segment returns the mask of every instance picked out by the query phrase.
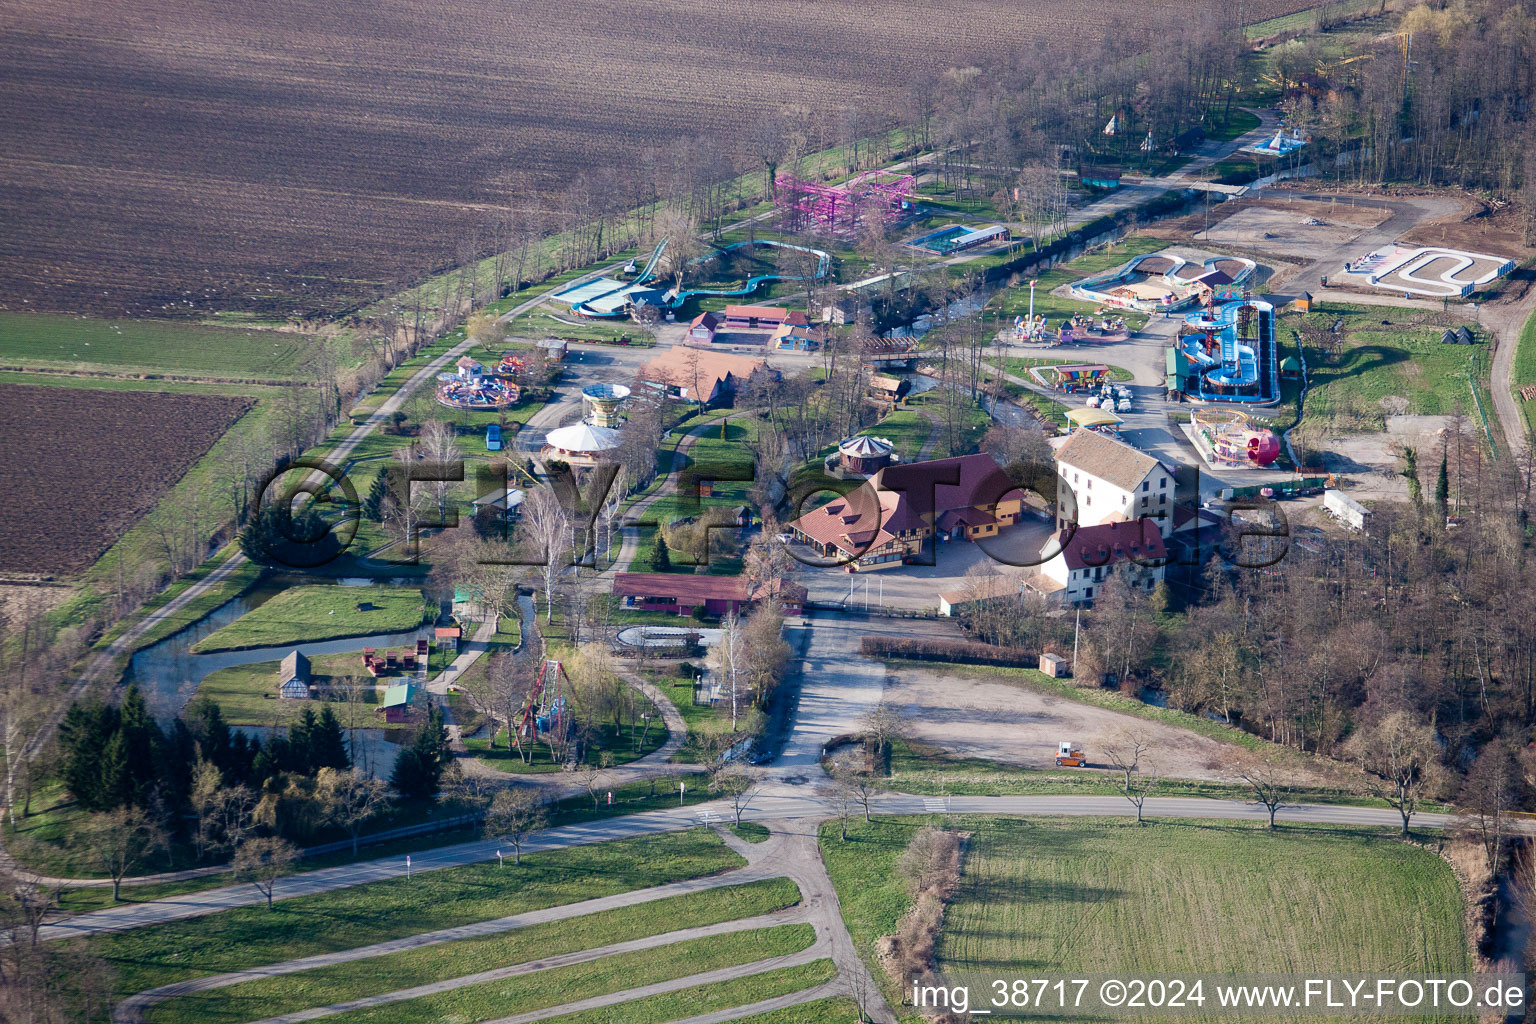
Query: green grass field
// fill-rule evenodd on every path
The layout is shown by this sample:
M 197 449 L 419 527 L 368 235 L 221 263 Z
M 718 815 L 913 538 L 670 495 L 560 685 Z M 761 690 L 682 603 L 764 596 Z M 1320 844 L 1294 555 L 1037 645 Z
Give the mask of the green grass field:
M 158 374 L 225 379 L 291 380 L 299 376 L 318 344 L 314 338 L 296 332 L 208 327 L 165 321 L 143 320 L 102 320 L 74 316 L 0 312 L 0 365 L 21 369 L 61 369 L 120 374 Z
M 1120 241 L 1085 254 L 1067 263 L 1053 268 L 1037 276 L 1033 309 L 1036 316 L 1044 316 L 1053 321 L 1080 313 L 1090 314 L 1097 308 L 1095 304 L 1051 295 L 1052 290 L 1090 275 L 1114 269 L 1135 256 L 1158 251 L 1168 246 L 1167 240 L 1132 235 Z M 989 319 L 995 318 L 998 329 L 1011 325 L 1017 316 L 1026 315 L 1030 309 L 1030 289 L 1027 281 L 1020 285 L 999 291 L 987 303 L 985 314 Z M 1144 314 L 1116 310 L 1132 330 L 1141 329 L 1149 318 Z M 1071 350 L 1064 358 L 1071 361 L 1092 361 L 1080 347 Z
M 225 721 L 234 726 L 285 726 L 297 721 L 306 707 L 318 713 L 320 700 L 283 700 L 276 698 L 279 661 L 268 661 L 221 669 L 206 676 L 198 686 L 195 696 L 206 696 L 219 704 Z M 346 728 L 389 728 L 407 730 L 415 727 L 407 723 L 386 724 L 376 712 L 380 695 L 379 688 L 401 681 L 404 677 L 386 676 L 375 679 L 363 670 L 360 651 L 311 658 L 312 683 L 335 693 L 345 691 L 350 699 L 332 699 L 327 701 L 340 722 Z
M 745 1005 L 818 986 L 834 979 L 838 971 L 831 960 L 822 959 L 797 967 L 777 968 L 715 984 L 690 988 L 570 1014 L 544 1018 L 541 1024 L 661 1024 Z M 856 1021 L 856 1014 L 844 1017 L 810 1017 L 789 1015 L 804 1008 L 795 1007 L 773 1014 L 743 1018 L 761 1024 L 838 1024 Z M 849 1005 L 850 1000 L 827 1000 L 835 1009 Z
M 1469 379 L 1470 367 L 1485 388 L 1487 377 L 1487 345 L 1459 346 L 1438 343 L 1444 329 L 1462 323 L 1454 314 L 1408 312 L 1387 307 L 1360 307 L 1330 302 L 1308 314 L 1285 316 L 1278 328 L 1286 334 L 1301 322 L 1325 330 L 1341 319 L 1346 340 L 1338 356 L 1309 348 L 1307 355 L 1310 380 L 1301 432 L 1376 431 L 1384 426 L 1384 399 L 1405 399 L 1408 414 L 1450 415 L 1459 407 L 1470 416 L 1477 416 Z
M 1065 365 L 1084 363 L 1091 364 L 1100 362 L 1090 350 L 1087 354 L 1063 351 L 1060 355 L 1041 357 L 1010 357 L 1005 360 L 1005 369 L 1007 373 L 1025 380 L 1034 381 L 1028 372 L 1030 367 Z M 1111 380 L 1119 382 L 1127 382 L 1134 379 L 1133 373 L 1125 368 L 1109 364 L 1104 364 L 1109 366 Z
M 1527 402 L 1521 398 L 1520 385 L 1536 384 L 1536 313 L 1533 313 L 1522 328 L 1511 371 L 1511 385 L 1528 431 L 1536 430 L 1536 401 Z
M 737 1019 L 733 1024 L 846 1024 L 850 1024 L 858 1019 L 859 1007 L 853 1000 L 845 997 L 834 997 L 805 1003 L 795 1006 Z
M 1234 971 L 1345 973 L 1380 971 L 1430 975 L 1470 970 L 1471 958 L 1462 924 L 1463 899 L 1452 869 L 1433 853 L 1369 830 L 1288 826 L 1273 832 L 1251 823 L 1183 821 L 1137 827 L 1128 820 L 955 818 L 949 825 L 970 834 L 960 888 L 947 911 L 938 950 L 941 971 L 1156 974 Z M 837 823 L 822 826 L 821 845 L 855 943 L 868 960 L 877 937 L 892 933 L 911 900 L 893 867 L 918 826 L 939 819 L 880 819 L 851 826 L 849 842 L 839 842 Z M 907 1008 L 902 1020 L 920 1019 Z
M 659 721 L 659 715 L 653 715 L 647 731 L 638 722 L 632 729 L 629 725 L 615 726 L 611 723 L 597 723 L 593 740 L 586 749 L 586 763 L 597 765 L 605 752 L 611 754 L 615 765 L 626 764 L 653 752 L 666 742 L 668 734 L 665 724 Z M 536 743 L 531 763 L 526 763 L 518 752 L 508 750 L 506 729 L 497 732 L 495 749 L 491 749 L 488 740 L 477 738 L 466 739 L 465 744 L 478 761 L 496 770 L 516 774 L 542 774 L 563 771 L 565 762 L 552 762 L 548 747 Z
M 603 946 L 677 930 L 763 914 L 795 905 L 801 897 L 797 888 L 789 879 L 780 878 L 692 893 L 476 938 L 464 939 L 242 984 L 166 1001 L 147 1016 L 151 1024 L 194 1024 L 198 1022 L 245 1021 L 398 990 L 563 953 Z
M 1392 967 L 1426 975 L 1461 973 L 1471 968 L 1458 881 L 1448 864 L 1428 851 L 1389 838 L 1345 830 L 1289 827 L 1273 833 L 1260 826 L 1180 821 L 1139 828 L 1118 822 L 1001 820 L 976 824 L 966 856 L 962 884 L 947 913 L 939 957 L 944 969 L 989 971 L 1042 962 L 1069 972 L 1288 972 L 1347 973 Z
M 739 825 L 731 825 L 730 830 L 739 838 L 752 843 L 758 843 L 766 841 L 771 835 L 769 828 L 761 824 L 753 822 L 744 822 Z
M 193 651 L 201 653 L 293 644 L 339 638 L 408 631 L 423 623 L 436 609 L 428 606 L 420 591 L 408 588 L 372 586 L 361 587 L 316 585 L 292 587 L 193 645 Z M 370 610 L 357 610 L 360 603 L 373 605 Z
M 562 967 L 553 967 L 506 979 L 463 986 L 443 992 L 347 1012 L 327 1018 L 340 1024 L 419 1024 L 423 1021 L 449 1021 L 465 1024 L 505 1017 L 510 1006 L 528 1012 L 615 992 L 797 952 L 810 946 L 816 938 L 810 924 L 794 924 L 709 936 Z
M 521 867 L 498 868 L 494 862 L 416 873 L 413 878 L 373 883 L 278 902 L 272 911 L 256 906 L 91 939 L 89 944 L 119 972 L 119 993 L 126 995 L 181 979 L 239 970 L 333 950 L 348 949 L 393 938 L 575 902 L 717 872 L 742 865 L 743 861 L 706 828 L 687 832 L 525 855 Z

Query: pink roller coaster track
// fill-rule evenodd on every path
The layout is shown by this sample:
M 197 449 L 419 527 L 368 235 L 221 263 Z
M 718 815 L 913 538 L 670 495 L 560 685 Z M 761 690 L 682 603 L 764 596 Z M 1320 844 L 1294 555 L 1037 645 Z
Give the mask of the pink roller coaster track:
M 889 222 L 898 217 L 915 192 L 915 179 L 910 175 L 897 175 L 877 170 L 863 173 L 840 185 L 826 185 L 785 175 L 775 179 L 775 204 L 783 212 L 787 228 L 797 230 L 813 223 L 832 231 L 851 231 L 867 217 L 878 216 Z

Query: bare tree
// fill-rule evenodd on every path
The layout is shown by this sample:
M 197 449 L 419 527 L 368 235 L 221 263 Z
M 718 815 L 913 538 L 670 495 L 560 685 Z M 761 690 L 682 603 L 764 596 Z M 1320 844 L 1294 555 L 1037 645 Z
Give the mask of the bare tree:
M 739 827 L 744 813 L 760 790 L 764 775 L 760 770 L 743 765 L 738 764 L 716 774 L 709 784 L 712 792 L 720 793 L 731 800 L 735 824 Z
M 862 771 L 850 764 L 845 764 L 834 770 L 834 776 L 840 789 L 844 790 L 850 800 L 860 807 L 866 822 L 871 821 L 872 805 L 873 799 L 885 790 L 880 780 L 868 772 Z
M 1390 713 L 1352 736 L 1347 750 L 1366 774 L 1372 792 L 1399 812 L 1402 820 L 1402 835 L 1407 836 L 1411 818 L 1430 787 L 1441 775 L 1434 729 L 1407 710 Z
M 1511 813 L 1519 809 L 1517 790 L 1518 776 L 1515 760 L 1507 745 L 1498 739 L 1487 744 L 1474 761 L 1458 793 L 1457 831 L 1477 841 L 1483 849 L 1490 875 L 1497 876 L 1500 872 L 1504 846 L 1510 832 Z
M 136 807 L 123 807 L 91 815 L 87 831 L 89 847 L 98 865 L 112 880 L 114 901 L 119 900 L 121 882 L 156 852 L 168 848 L 168 838 L 164 830 L 143 809 Z
M 546 624 L 552 620 L 554 586 L 565 563 L 571 528 L 569 515 L 552 488 L 535 488 L 526 498 L 522 507 L 522 525 L 539 561 L 539 568 L 546 598 Z
M 423 425 L 417 444 L 422 459 L 429 471 L 430 479 L 426 480 L 426 490 L 437 509 L 437 523 L 446 523 L 448 499 L 454 489 L 454 481 L 445 478 L 454 475 L 455 467 L 462 474 L 462 456 L 453 427 L 441 420 L 433 419 Z
M 351 837 L 353 855 L 357 854 L 362 829 L 389 803 L 389 790 L 384 782 L 356 768 L 344 772 L 333 768 L 321 769 L 317 777 L 317 793 L 324 805 L 327 819 L 345 831 Z
M 1152 748 L 1150 737 L 1140 730 L 1126 729 L 1117 733 L 1105 747 L 1105 754 L 1121 776 L 1122 793 L 1135 809 L 1137 825 L 1144 824 L 1144 803 L 1155 790 L 1160 780 L 1148 756 Z
M 584 762 L 576 771 L 576 776 L 591 799 L 595 810 L 599 807 L 598 791 L 607 776 L 607 768 L 612 762 L 612 755 L 605 752 L 609 765 L 596 765 Z
M 881 700 L 865 717 L 863 727 L 866 733 L 876 744 L 875 754 L 877 758 L 883 758 L 893 737 L 900 736 L 904 727 L 902 716 L 893 704 L 886 700 Z
M 1281 766 L 1275 753 L 1271 751 L 1244 755 L 1233 764 L 1233 769 L 1254 793 L 1256 800 L 1266 808 L 1268 815 L 1268 827 L 1273 830 L 1276 826 L 1276 814 L 1279 808 L 1290 802 L 1293 789 L 1289 772 Z
M 743 631 L 743 619 L 739 611 L 732 609 L 723 622 L 723 632 L 714 652 L 718 659 L 720 669 L 730 693 L 731 728 L 734 733 L 738 727 L 738 679 L 748 652 Z
M 840 822 L 840 841 L 847 841 L 849 820 L 857 801 L 852 788 L 845 779 L 834 774 L 829 783 L 821 788 L 821 792 L 839 818 Z
M 298 849 L 288 841 L 275 837 L 253 837 L 245 840 L 237 849 L 232 866 L 237 880 L 250 882 L 266 899 L 267 909 L 272 909 L 276 881 L 288 872 L 298 856 Z
M 544 809 L 531 789 L 518 787 L 500 791 L 494 797 L 484 822 L 484 833 L 487 839 L 505 838 L 514 845 L 515 863 L 520 865 L 521 848 L 531 834 L 548 826 Z

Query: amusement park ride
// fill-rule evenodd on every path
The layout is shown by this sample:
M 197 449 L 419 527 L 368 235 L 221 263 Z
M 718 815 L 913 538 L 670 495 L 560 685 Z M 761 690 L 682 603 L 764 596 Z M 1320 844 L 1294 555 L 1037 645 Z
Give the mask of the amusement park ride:
M 543 738 L 553 748 L 563 749 L 573 730 L 574 721 L 571 708 L 572 686 L 560 660 L 546 659 L 542 664 L 534 685 L 518 715 L 514 736 L 515 743 Z
M 1203 408 L 1192 412 L 1191 421 L 1193 429 L 1208 446 L 1215 461 L 1223 465 L 1262 468 L 1270 466 L 1280 454 L 1281 446 L 1279 439 L 1271 430 L 1252 426 L 1246 414 L 1235 410 Z
M 792 228 L 814 225 L 835 232 L 851 232 L 870 217 L 880 217 L 888 222 L 895 220 L 911 207 L 916 192 L 915 177 L 877 170 L 863 173 L 840 185 L 822 184 L 787 175 L 778 176 L 774 183 L 776 205 L 782 210 L 786 223 Z

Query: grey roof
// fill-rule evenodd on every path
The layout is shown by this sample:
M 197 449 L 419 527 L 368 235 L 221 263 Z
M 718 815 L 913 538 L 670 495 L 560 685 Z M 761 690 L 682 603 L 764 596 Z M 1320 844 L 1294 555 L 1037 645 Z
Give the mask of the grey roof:
M 307 682 L 310 674 L 310 660 L 298 650 L 294 650 L 284 657 L 281 662 L 279 677 L 281 683 L 296 678 Z
M 1066 443 L 1057 452 L 1057 463 L 1088 473 L 1124 490 L 1132 490 L 1160 465 L 1157 459 L 1130 446 L 1096 431 L 1079 429 L 1073 431 Z

